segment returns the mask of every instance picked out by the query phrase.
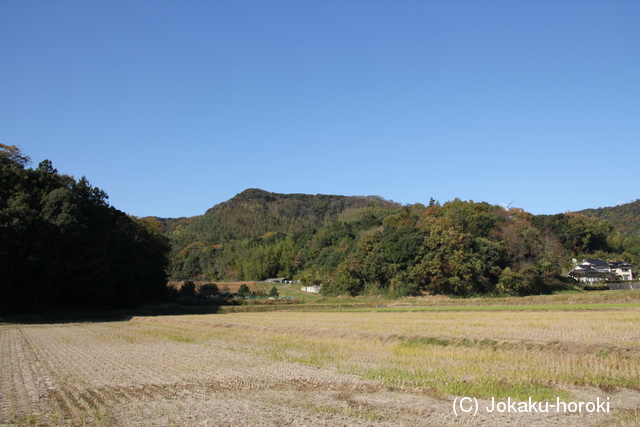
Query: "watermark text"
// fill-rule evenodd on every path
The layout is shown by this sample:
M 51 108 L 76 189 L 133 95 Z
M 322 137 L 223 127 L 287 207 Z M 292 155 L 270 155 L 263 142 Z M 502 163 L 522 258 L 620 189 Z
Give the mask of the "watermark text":
M 560 413 L 606 413 L 610 412 L 610 405 L 609 396 L 605 399 L 597 397 L 595 401 L 577 401 L 565 402 L 558 397 L 553 401 L 535 401 L 530 397 L 525 401 L 520 401 L 510 398 L 499 400 L 492 396 L 489 405 L 481 405 L 476 397 L 456 397 L 453 403 L 453 410 L 456 416 L 467 414 L 476 415 L 480 412 L 487 413 L 547 413 L 551 412 Z

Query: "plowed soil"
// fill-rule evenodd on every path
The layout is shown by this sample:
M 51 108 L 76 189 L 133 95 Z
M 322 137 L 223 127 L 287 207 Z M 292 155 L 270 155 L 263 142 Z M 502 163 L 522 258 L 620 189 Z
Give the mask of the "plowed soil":
M 612 414 L 518 413 L 456 416 L 452 408 L 455 396 L 435 397 L 420 389 L 395 389 L 383 383 L 341 373 L 336 368 L 281 361 L 257 350 L 251 341 L 252 333 L 257 336 L 264 333 L 264 328 L 242 325 L 243 339 L 234 339 L 232 318 L 224 318 L 229 323 L 222 324 L 212 316 L 203 317 L 196 333 L 185 334 L 173 323 L 160 318 L 135 318 L 127 322 L 36 325 L 0 325 L 0 425 L 16 425 L 221 426 L 418 426 L 449 425 L 594 425 L 612 420 Z M 614 396 L 617 414 L 640 407 L 638 391 L 616 390 Z M 599 389 L 573 389 L 575 399 L 609 395 Z M 231 333 L 207 334 L 208 328 Z

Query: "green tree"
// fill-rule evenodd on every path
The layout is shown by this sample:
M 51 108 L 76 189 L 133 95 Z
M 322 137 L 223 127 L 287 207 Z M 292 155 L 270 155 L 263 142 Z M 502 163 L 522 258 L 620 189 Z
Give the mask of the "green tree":
M 350 257 L 338 266 L 333 279 L 326 284 L 323 283 L 322 294 L 328 296 L 332 296 L 349 295 L 354 296 L 360 294 L 364 289 L 364 281 L 362 280 L 361 267 L 355 258 Z
M 109 205 L 107 194 L 98 188 L 91 186 L 85 177 L 77 181 L 71 177 L 59 174 L 50 161 L 43 161 L 36 170 L 24 168 L 30 160 L 15 147 L 2 145 L 0 150 L 0 263 L 3 279 L 0 283 L 0 311 L 19 312 L 53 310 L 62 308 L 83 309 L 121 307 L 161 298 L 166 290 L 166 270 L 169 247 L 166 237 L 149 223 L 128 216 Z
M 516 295 L 521 293 L 528 288 L 527 280 L 523 274 L 512 270 L 510 267 L 506 267 L 502 272 L 498 283 L 496 287 L 497 291 L 501 293 L 516 294 Z
M 242 284 L 239 289 L 237 293 L 238 296 L 243 297 L 251 295 L 252 293 L 248 286 L 246 284 Z

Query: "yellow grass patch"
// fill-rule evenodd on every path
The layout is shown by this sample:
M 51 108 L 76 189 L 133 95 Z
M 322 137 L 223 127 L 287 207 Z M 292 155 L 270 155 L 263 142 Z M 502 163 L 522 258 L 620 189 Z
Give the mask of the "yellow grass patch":
M 593 415 L 592 422 L 614 422 L 624 426 L 637 420 L 640 398 L 640 309 L 608 309 L 591 311 L 341 312 L 276 312 L 154 317 L 136 317 L 126 322 L 46 325 L 0 325 L 0 423 L 24 425 L 171 425 L 212 420 L 229 424 L 274 425 L 282 414 L 291 414 L 290 423 L 303 418 L 311 424 L 338 425 L 368 425 L 387 422 L 391 425 L 436 425 L 455 421 L 450 405 L 455 397 L 472 396 L 479 399 L 554 400 L 611 398 L 613 413 Z M 487 424 L 501 424 L 511 420 L 507 415 L 495 415 Z M 581 426 L 586 419 L 568 416 L 562 422 Z M 535 415 L 538 424 L 550 421 L 542 415 Z

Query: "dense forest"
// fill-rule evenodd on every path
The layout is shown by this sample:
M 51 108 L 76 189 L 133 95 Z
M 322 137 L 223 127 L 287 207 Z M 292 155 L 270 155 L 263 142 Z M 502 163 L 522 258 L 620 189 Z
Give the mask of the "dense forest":
M 91 186 L 85 176 L 79 180 L 59 173 L 47 159 L 33 169 L 27 167 L 31 160 L 16 147 L 0 144 L 0 268 L 2 272 L 0 312 L 19 312 L 51 309 L 124 307 L 158 299 L 165 294 L 167 279 L 216 281 L 263 280 L 274 276 L 308 282 L 322 280 L 324 295 L 384 294 L 392 297 L 427 293 L 466 296 L 484 294 L 523 295 L 551 291 L 566 282 L 563 276 L 572 266 L 572 258 L 598 258 L 640 265 L 640 201 L 625 205 L 573 213 L 536 216 L 519 209 L 456 199 L 442 204 L 432 198 L 427 204 L 402 205 L 376 196 L 345 196 L 272 193 L 251 188 L 195 217 L 172 219 L 131 217 L 109 205 L 106 192 Z
M 633 202 L 612 207 L 597 208 L 578 211 L 577 213 L 611 222 L 617 230 L 627 233 L 640 234 L 640 199 L 638 199 Z
M 161 224 L 150 218 L 140 219 L 129 216 L 109 205 L 107 194 L 98 188 L 91 186 L 85 176 L 76 181 L 73 177 L 60 174 L 47 159 L 42 161 L 35 170 L 27 167 L 31 160 L 14 146 L 0 145 L 0 269 L 2 276 L 0 283 L 0 313 L 38 312 L 59 309 L 88 309 L 125 307 L 157 299 L 166 291 L 169 244 L 161 229 Z
M 424 292 L 464 296 L 478 294 L 525 294 L 547 292 L 563 282 L 563 273 L 571 269 L 571 258 L 594 257 L 610 260 L 624 260 L 637 265 L 640 258 L 640 239 L 638 234 L 619 231 L 608 221 L 575 213 L 535 216 L 515 207 L 508 210 L 498 206 L 456 199 L 442 205 L 433 199 L 427 205 L 417 204 L 405 206 L 377 197 L 354 197 L 271 193 L 256 189 L 250 189 L 211 209 L 203 216 L 162 221 L 165 231 L 172 242 L 171 275 L 174 280 L 196 279 L 216 281 L 225 280 L 261 280 L 271 277 L 325 281 L 323 293 L 327 295 L 377 293 L 399 296 Z

